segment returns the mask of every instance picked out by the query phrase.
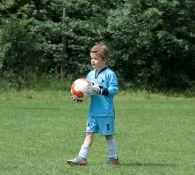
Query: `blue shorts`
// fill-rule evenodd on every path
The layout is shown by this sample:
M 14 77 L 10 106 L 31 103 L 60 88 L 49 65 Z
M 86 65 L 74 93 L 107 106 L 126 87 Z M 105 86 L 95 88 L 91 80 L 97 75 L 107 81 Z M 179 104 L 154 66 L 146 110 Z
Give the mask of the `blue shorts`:
M 88 122 L 86 130 L 87 133 L 99 133 L 99 134 L 104 136 L 109 135 L 113 135 L 115 131 L 114 122 L 114 116 L 110 116 L 100 117 L 89 116 L 88 118 Z

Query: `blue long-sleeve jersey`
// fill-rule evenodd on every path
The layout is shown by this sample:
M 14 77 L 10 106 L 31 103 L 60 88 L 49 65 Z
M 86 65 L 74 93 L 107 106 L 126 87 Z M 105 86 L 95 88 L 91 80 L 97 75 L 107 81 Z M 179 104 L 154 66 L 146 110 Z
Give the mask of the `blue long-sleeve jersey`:
M 118 80 L 115 74 L 112 70 L 107 67 L 103 68 L 97 75 L 97 73 L 95 69 L 89 72 L 87 75 L 86 79 L 87 79 L 92 82 L 98 86 L 100 86 L 107 90 L 109 94 L 107 96 L 103 95 L 92 95 L 91 98 L 91 102 L 89 110 L 89 115 L 92 116 L 100 117 L 103 116 L 114 116 L 114 109 L 113 98 L 118 92 Z

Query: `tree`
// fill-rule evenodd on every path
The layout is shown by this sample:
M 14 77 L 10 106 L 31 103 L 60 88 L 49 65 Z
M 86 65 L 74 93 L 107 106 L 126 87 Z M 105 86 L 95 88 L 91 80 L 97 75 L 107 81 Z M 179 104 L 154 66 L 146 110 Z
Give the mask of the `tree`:
M 104 42 L 110 47 L 110 67 L 114 69 L 117 73 L 121 82 L 128 82 L 133 86 L 163 89 L 184 89 L 190 86 L 194 78 L 195 39 L 195 25 L 192 21 L 194 20 L 195 9 L 193 1 L 187 0 L 157 0 L 153 1 L 145 0 L 99 0 L 95 1 L 89 0 L 47 0 L 39 1 L 35 0 L 27 1 L 23 0 L 17 1 L 7 1 L 0 2 L 0 22 L 1 26 L 0 33 L 0 69 L 4 72 L 6 71 L 16 76 L 21 77 L 22 72 L 35 72 L 40 75 L 54 73 L 60 76 L 60 71 L 63 63 L 63 76 L 75 78 L 86 74 L 86 67 L 89 63 L 89 50 L 96 42 Z M 63 10 L 66 9 L 66 17 L 62 18 Z M 26 73 L 26 78 L 30 75 Z M 66 52 L 61 51 L 65 48 Z M 18 71 L 14 70 L 17 66 Z M 27 44 L 30 48 L 26 48 Z M 31 62 L 30 66 L 27 62 Z M 23 56 L 20 55 L 21 51 Z
M 113 57 L 115 60 L 113 64 L 117 70 L 122 79 L 131 81 L 130 82 L 151 87 L 152 86 L 163 89 L 176 88 L 181 89 L 189 87 L 191 79 L 193 81 L 193 72 L 194 62 L 192 59 L 194 56 L 193 47 L 194 49 L 194 24 L 190 22 L 194 17 L 194 9 L 193 5 L 186 1 L 165 1 L 159 0 L 157 1 L 126 1 L 123 7 L 121 7 L 115 10 L 111 10 L 108 17 L 108 32 L 111 34 L 112 46 L 114 50 Z

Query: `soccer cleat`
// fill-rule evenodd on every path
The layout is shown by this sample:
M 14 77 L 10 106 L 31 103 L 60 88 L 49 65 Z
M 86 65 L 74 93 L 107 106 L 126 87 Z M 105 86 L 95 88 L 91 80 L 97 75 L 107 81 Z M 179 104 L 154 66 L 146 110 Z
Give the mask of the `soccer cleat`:
M 71 165 L 71 166 L 75 165 L 86 166 L 88 165 L 87 161 L 88 160 L 81 157 L 78 156 L 72 159 L 68 160 L 67 159 L 67 164 Z
M 107 163 L 109 165 L 119 165 L 120 164 L 118 158 L 117 156 L 117 159 L 111 158 L 110 157 Z

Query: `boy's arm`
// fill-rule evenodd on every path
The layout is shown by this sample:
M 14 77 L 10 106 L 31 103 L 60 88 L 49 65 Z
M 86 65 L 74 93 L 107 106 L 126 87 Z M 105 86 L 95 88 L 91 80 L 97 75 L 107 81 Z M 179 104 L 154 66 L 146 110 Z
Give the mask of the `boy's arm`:
M 113 74 L 115 73 L 111 74 L 108 88 L 109 95 L 116 95 L 117 94 L 119 89 L 118 88 L 118 80 L 115 74 Z
M 91 90 L 90 94 L 95 95 L 106 95 L 104 96 L 112 95 L 116 95 L 118 92 L 118 82 L 117 78 L 115 74 L 111 74 L 110 76 L 108 88 L 103 88 L 102 86 L 98 86 L 93 83 L 92 81 L 91 86 L 90 88 Z

